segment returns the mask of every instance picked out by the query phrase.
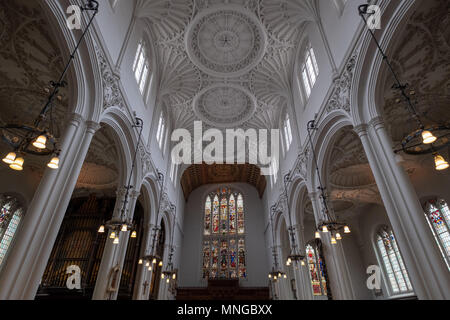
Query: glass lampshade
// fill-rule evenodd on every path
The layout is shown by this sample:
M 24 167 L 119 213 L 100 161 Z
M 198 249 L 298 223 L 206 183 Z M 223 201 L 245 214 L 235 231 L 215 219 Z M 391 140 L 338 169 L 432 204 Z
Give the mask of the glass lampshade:
M 324 233 L 328 233 L 329 231 L 327 227 L 328 226 L 323 226 L 322 229 L 323 234 Z
M 115 239 L 116 238 L 116 234 L 113 230 L 110 235 L 110 239 Z
M 11 169 L 18 171 L 22 171 L 23 169 L 24 159 L 21 157 L 19 157 L 14 160 L 14 161 L 10 166 Z
M 98 230 L 98 233 L 104 233 L 105 231 L 105 226 L 103 225 L 101 225 Z
M 141 259 L 140 258 L 138 264 L 141 265 L 143 264 L 143 260 Z
M 46 148 L 47 138 L 45 136 L 41 135 L 33 142 L 33 146 L 39 149 L 44 149 Z
M 432 132 L 426 130 L 422 132 L 423 143 L 426 144 L 430 144 L 434 143 L 437 139 L 432 133 Z
M 317 231 L 315 233 L 315 238 L 317 239 L 321 239 L 320 233 L 321 232 Z
M 435 154 L 435 161 L 436 169 L 437 171 L 441 171 L 449 168 L 449 164 L 441 155 L 437 154 Z
M 7 164 L 11 164 L 14 163 L 14 162 L 16 158 L 16 154 L 14 152 L 10 152 L 3 160 L 3 162 Z
M 347 226 L 345 226 L 344 229 L 344 233 L 347 234 L 351 233 L 351 231 L 349 227 Z
M 331 244 L 335 245 L 336 244 L 337 244 L 336 238 L 333 236 L 331 238 Z
M 128 226 L 125 224 L 123 224 L 121 230 L 123 232 L 127 232 L 128 230 Z
M 119 244 L 119 239 L 120 238 L 116 237 L 113 242 L 113 244 Z
M 342 240 L 342 237 L 340 233 L 336 233 L 336 240 Z
M 58 169 L 59 167 L 59 158 L 57 157 L 53 157 L 50 162 L 49 162 L 47 166 L 52 169 Z
M 131 238 L 136 238 L 137 236 L 137 232 L 135 231 L 133 231 L 131 235 Z

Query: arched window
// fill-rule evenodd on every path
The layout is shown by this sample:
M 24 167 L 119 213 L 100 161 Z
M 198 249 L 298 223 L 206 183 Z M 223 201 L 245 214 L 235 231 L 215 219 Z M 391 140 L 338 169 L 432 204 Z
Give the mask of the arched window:
M 319 70 L 317 62 L 314 51 L 310 43 L 307 47 L 302 65 L 301 66 L 301 74 L 304 91 L 308 99 L 310 95 L 319 74 Z
M 315 240 L 314 242 L 310 243 L 306 246 L 306 256 L 311 279 L 311 283 L 314 296 L 328 296 L 327 283 L 327 276 L 326 269 L 323 257 L 321 253 L 320 240 Z
M 448 204 L 442 199 L 428 201 L 425 205 L 426 216 L 433 234 L 443 256 L 448 268 L 450 269 L 450 235 L 449 231 L 450 225 L 450 213 Z
M 4 260 L 6 257 L 9 248 L 13 240 L 17 229 L 22 219 L 24 211 L 19 202 L 15 197 L 9 196 L 0 196 L 0 262 L 0 266 L 2 265 Z
M 208 279 L 229 279 L 246 278 L 247 274 L 245 256 L 245 234 L 244 211 L 244 200 L 242 194 L 234 191 L 228 188 L 222 188 L 206 196 L 204 212 L 203 271 L 203 278 Z
M 166 124 L 163 112 L 161 112 L 159 120 L 158 125 L 156 136 L 157 142 L 158 144 L 160 149 L 162 150 L 163 146 L 164 138 L 166 130 Z
M 138 45 L 135 58 L 133 65 L 133 71 L 141 94 L 144 94 L 148 82 L 150 70 L 150 65 L 148 56 L 147 51 L 147 47 L 144 41 L 142 39 Z
M 385 226 L 383 226 L 376 235 L 376 242 L 386 275 L 389 280 L 391 290 L 393 294 L 397 294 L 413 292 L 412 286 L 410 282 L 409 277 L 402 258 L 394 235 L 392 230 Z
M 286 153 L 290 151 L 289 150 L 293 140 L 291 125 L 291 124 L 288 112 L 286 115 L 283 125 L 283 130 L 285 138 L 286 146 Z

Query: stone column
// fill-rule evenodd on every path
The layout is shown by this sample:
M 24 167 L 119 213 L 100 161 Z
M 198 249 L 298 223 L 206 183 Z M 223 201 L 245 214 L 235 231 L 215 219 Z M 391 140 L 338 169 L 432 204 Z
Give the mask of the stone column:
M 102 258 L 93 295 L 93 300 L 113 300 L 117 299 L 120 281 L 124 260 L 128 246 L 128 242 L 131 232 L 119 232 L 119 244 L 113 244 L 113 240 L 108 238 L 111 231 L 109 231 Z M 122 187 L 118 189 L 113 218 L 120 218 L 122 208 L 126 193 L 126 189 Z M 130 219 L 133 217 L 137 198 L 140 192 L 132 191 L 130 193 L 130 198 L 125 209 Z M 115 289 L 111 288 L 112 277 L 115 269 L 118 269 Z
M 335 245 L 331 245 L 331 240 L 330 233 L 321 233 L 323 247 L 329 279 L 330 285 L 332 291 L 333 299 L 338 300 L 350 300 L 355 299 L 351 285 L 351 279 L 347 265 L 344 252 L 341 243 L 339 242 Z M 316 224 L 317 224 L 323 219 L 322 210 L 322 206 L 319 200 L 319 194 L 315 192 L 309 194 L 312 203 Z
M 367 125 L 361 125 L 355 128 L 355 132 L 359 135 L 373 173 L 395 235 L 414 290 L 419 299 L 437 300 L 442 299 L 446 300 L 450 299 L 450 275 L 437 246 L 427 223 L 421 204 L 409 178 L 404 170 L 396 161 L 392 141 L 387 132 L 381 117 L 377 117 Z
M 301 262 L 298 262 L 294 268 L 294 274 L 296 281 L 296 285 L 298 300 L 313 300 L 312 290 L 310 276 L 309 277 L 308 265 L 305 257 L 305 266 L 301 266 Z M 305 253 L 304 227 L 302 225 L 298 225 L 294 227 L 295 236 L 297 240 L 298 250 L 299 248 L 299 253 Z
M 79 114 L 73 114 L 66 127 L 61 142 L 60 166 L 58 170 L 46 169 L 32 201 L 24 217 L 16 239 L 0 276 L 0 300 L 21 299 L 29 300 L 34 299 L 58 233 L 69 203 L 81 169 L 93 136 L 100 127 L 96 122 L 86 122 Z
M 146 282 L 150 285 L 150 281 L 147 278 L 147 273 L 151 273 L 145 265 L 145 261 L 143 261 L 143 264 L 138 266 L 136 279 L 135 282 L 135 287 L 133 296 L 133 300 L 148 300 L 148 293 L 149 287 L 143 287 Z M 140 258 L 144 256 L 148 255 L 151 249 L 151 238 L 153 228 L 153 224 L 146 224 L 142 229 L 144 233 L 143 237 L 141 250 L 140 254 Z M 145 295 L 147 298 L 145 299 Z

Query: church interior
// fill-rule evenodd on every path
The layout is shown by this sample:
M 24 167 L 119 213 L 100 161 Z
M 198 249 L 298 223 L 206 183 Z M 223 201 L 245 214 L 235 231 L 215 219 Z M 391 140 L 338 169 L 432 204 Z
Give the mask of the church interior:
M 203 300 L 450 300 L 450 4 L 449 0 L 47 0 L 2 0 L 0 4 L 0 287 L 0 300 Z M 225 158 L 225 139 L 242 143 Z M 262 133 L 269 136 L 271 146 L 263 145 Z

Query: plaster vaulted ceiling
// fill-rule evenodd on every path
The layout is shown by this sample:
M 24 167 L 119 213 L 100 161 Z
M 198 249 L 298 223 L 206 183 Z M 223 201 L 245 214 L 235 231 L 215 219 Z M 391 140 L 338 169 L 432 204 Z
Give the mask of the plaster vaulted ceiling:
M 304 23 L 311 20 L 315 12 L 312 0 L 301 1 L 287 0 L 283 1 L 267 0 L 258 1 L 246 0 L 196 0 L 149 1 L 140 0 L 138 4 L 139 17 L 146 23 L 155 39 L 160 77 L 160 99 L 173 115 L 175 127 L 192 129 L 194 120 L 203 120 L 207 127 L 228 128 L 270 128 L 277 127 L 281 107 L 286 105 L 290 87 L 290 80 L 295 53 Z

